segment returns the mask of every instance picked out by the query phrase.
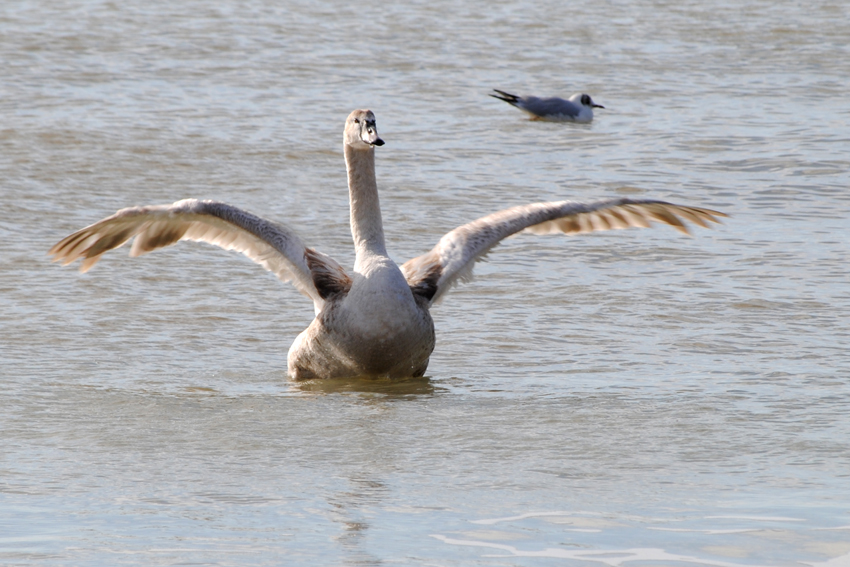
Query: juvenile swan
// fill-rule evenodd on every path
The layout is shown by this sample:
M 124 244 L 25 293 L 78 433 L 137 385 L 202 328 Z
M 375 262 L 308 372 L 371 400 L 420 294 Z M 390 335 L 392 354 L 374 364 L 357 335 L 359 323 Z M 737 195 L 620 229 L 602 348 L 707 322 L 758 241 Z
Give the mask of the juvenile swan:
M 307 246 L 288 228 L 220 202 L 189 199 L 166 205 L 126 208 L 61 240 L 49 252 L 65 265 L 82 258 L 81 272 L 89 270 L 104 253 L 135 238 L 129 255 L 137 256 L 182 240 L 200 241 L 239 251 L 283 280 L 291 282 L 314 303 L 316 318 L 295 340 L 288 353 L 288 372 L 295 379 L 351 377 L 366 375 L 397 377 L 423 376 L 435 344 L 434 325 L 428 309 L 457 282 L 470 278 L 474 263 L 506 237 L 521 231 L 539 234 L 570 233 L 649 226 L 651 221 L 661 221 L 687 234 L 683 219 L 704 227 L 725 214 L 716 211 L 649 200 L 612 199 L 589 203 L 564 201 L 522 205 L 500 211 L 459 227 L 444 235 L 432 250 L 398 267 L 386 252 L 374 167 L 374 147 L 385 144 L 378 136 L 374 114 L 368 110 L 354 110 L 347 119 L 343 138 L 350 197 L 350 223 L 357 258 L 350 274 L 329 257 Z
M 530 115 L 532 120 L 539 120 L 557 122 L 575 122 L 586 123 L 593 120 L 593 108 L 605 108 L 604 106 L 594 103 L 589 95 L 580 93 L 573 94 L 568 101 L 558 97 L 542 98 L 531 96 L 518 96 L 494 89 L 497 94 L 491 94 L 490 96 L 506 102 L 516 107 Z

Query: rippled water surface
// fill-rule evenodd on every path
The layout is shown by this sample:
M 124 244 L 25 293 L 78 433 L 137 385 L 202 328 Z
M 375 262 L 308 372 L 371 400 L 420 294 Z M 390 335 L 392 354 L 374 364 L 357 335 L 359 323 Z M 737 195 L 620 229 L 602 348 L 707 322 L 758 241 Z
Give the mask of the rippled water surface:
M 0 6 L 0 433 L 0 563 L 7 565 L 532 565 L 841 567 L 850 565 L 850 214 L 850 6 L 845 2 L 465 2 L 393 3 L 369 8 L 338 2 L 124 2 L 7 0 Z M 340 131 L 348 111 L 371 107 L 387 145 L 378 150 L 378 174 L 389 247 L 398 262 L 423 253 L 451 228 L 489 212 L 524 202 L 626 195 L 715 208 L 731 215 L 724 225 L 685 238 L 667 227 L 567 237 L 521 236 L 507 241 L 477 267 L 477 280 L 455 290 L 434 311 L 439 341 L 426 379 L 404 382 L 291 383 L 285 375 L 286 349 L 312 318 L 312 306 L 299 294 L 239 255 L 188 242 L 135 260 L 119 249 L 87 274 L 50 264 L 45 252 L 60 238 L 127 205 L 167 203 L 186 197 L 220 199 L 290 225 L 310 244 L 349 265 L 353 262 Z M 538 95 L 589 93 L 605 107 L 590 125 L 541 124 L 487 95 L 491 88 Z

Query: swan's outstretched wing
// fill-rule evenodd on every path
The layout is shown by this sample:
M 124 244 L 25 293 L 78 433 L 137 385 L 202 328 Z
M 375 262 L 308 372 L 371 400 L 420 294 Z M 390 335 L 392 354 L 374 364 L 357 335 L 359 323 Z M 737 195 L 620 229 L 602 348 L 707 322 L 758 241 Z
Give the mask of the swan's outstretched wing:
M 568 234 L 634 227 L 649 227 L 652 221 L 658 221 L 672 226 L 681 232 L 688 234 L 684 219 L 703 227 L 708 227 L 708 222 L 719 222 L 718 217 L 728 216 L 723 213 L 707 209 L 677 205 L 661 201 L 622 198 L 583 203 L 567 201 L 529 204 L 500 211 L 459 227 L 446 234 L 430 252 L 406 262 L 401 268 L 413 291 L 426 297 L 433 303 L 457 281 L 470 279 L 475 262 L 486 254 L 503 239 L 521 231 L 537 234 L 564 233 Z
M 169 205 L 134 207 L 124 209 L 63 239 L 48 252 L 65 265 L 82 258 L 81 272 L 89 270 L 105 252 L 123 245 L 135 236 L 130 253 L 134 257 L 183 240 L 206 242 L 228 250 L 236 250 L 275 274 L 282 281 L 292 281 L 299 290 L 312 299 L 318 310 L 329 294 L 346 288 L 350 281 L 342 268 L 332 259 L 305 246 L 297 235 L 288 228 L 261 218 L 235 207 L 219 202 L 188 199 Z

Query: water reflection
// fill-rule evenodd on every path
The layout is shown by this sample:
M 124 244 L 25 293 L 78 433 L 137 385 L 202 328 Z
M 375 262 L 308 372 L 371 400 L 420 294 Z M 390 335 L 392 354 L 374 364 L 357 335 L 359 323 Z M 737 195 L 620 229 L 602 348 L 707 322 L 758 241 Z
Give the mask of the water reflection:
M 379 565 L 383 563 L 380 559 L 364 549 L 370 524 L 363 510 L 373 507 L 378 507 L 389 495 L 389 490 L 383 482 L 364 478 L 350 478 L 351 489 L 338 493 L 328 498 L 328 503 L 332 506 L 331 519 L 342 526 L 341 533 L 333 539 L 341 544 L 347 555 L 347 563 L 357 565 Z
M 291 381 L 291 388 L 306 393 L 319 394 L 352 393 L 367 395 L 380 395 L 382 399 L 403 398 L 413 396 L 427 396 L 446 391 L 445 388 L 435 386 L 429 377 L 421 377 L 401 379 L 394 379 L 379 377 L 358 377 L 353 378 L 310 380 L 299 382 Z

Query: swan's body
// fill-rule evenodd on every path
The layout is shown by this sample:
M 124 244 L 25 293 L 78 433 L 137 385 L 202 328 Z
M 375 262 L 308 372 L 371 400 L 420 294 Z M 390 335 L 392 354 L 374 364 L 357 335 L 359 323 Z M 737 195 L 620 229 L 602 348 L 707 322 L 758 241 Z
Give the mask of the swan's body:
M 587 204 L 566 201 L 518 206 L 486 216 L 448 232 L 431 251 L 398 267 L 387 255 L 374 170 L 374 146 L 382 146 L 371 111 L 357 109 L 348 118 L 343 138 L 350 194 L 352 236 L 357 256 L 351 276 L 329 257 L 305 246 L 297 235 L 289 229 L 223 203 L 190 199 L 168 205 L 128 208 L 64 238 L 49 251 L 64 265 L 82 257 L 81 272 L 90 269 L 103 254 L 135 237 L 130 256 L 136 256 L 182 240 L 200 241 L 239 251 L 312 298 L 317 317 L 296 339 L 288 352 L 288 371 L 294 379 L 347 377 L 365 375 L 400 377 L 423 376 L 436 340 L 429 309 L 456 281 L 470 277 L 474 263 L 503 239 L 522 230 L 534 233 L 579 233 L 638 226 L 647 227 L 653 219 L 687 232 L 680 217 L 705 227 L 724 213 L 650 200 L 616 199 Z
M 593 121 L 593 108 L 604 108 L 604 106 L 596 104 L 589 95 L 580 93 L 573 94 L 568 100 L 557 97 L 541 98 L 534 96 L 518 96 L 494 89 L 497 94 L 490 96 L 506 102 L 516 107 L 530 115 L 532 120 L 539 120 L 557 122 L 574 122 L 585 123 Z

